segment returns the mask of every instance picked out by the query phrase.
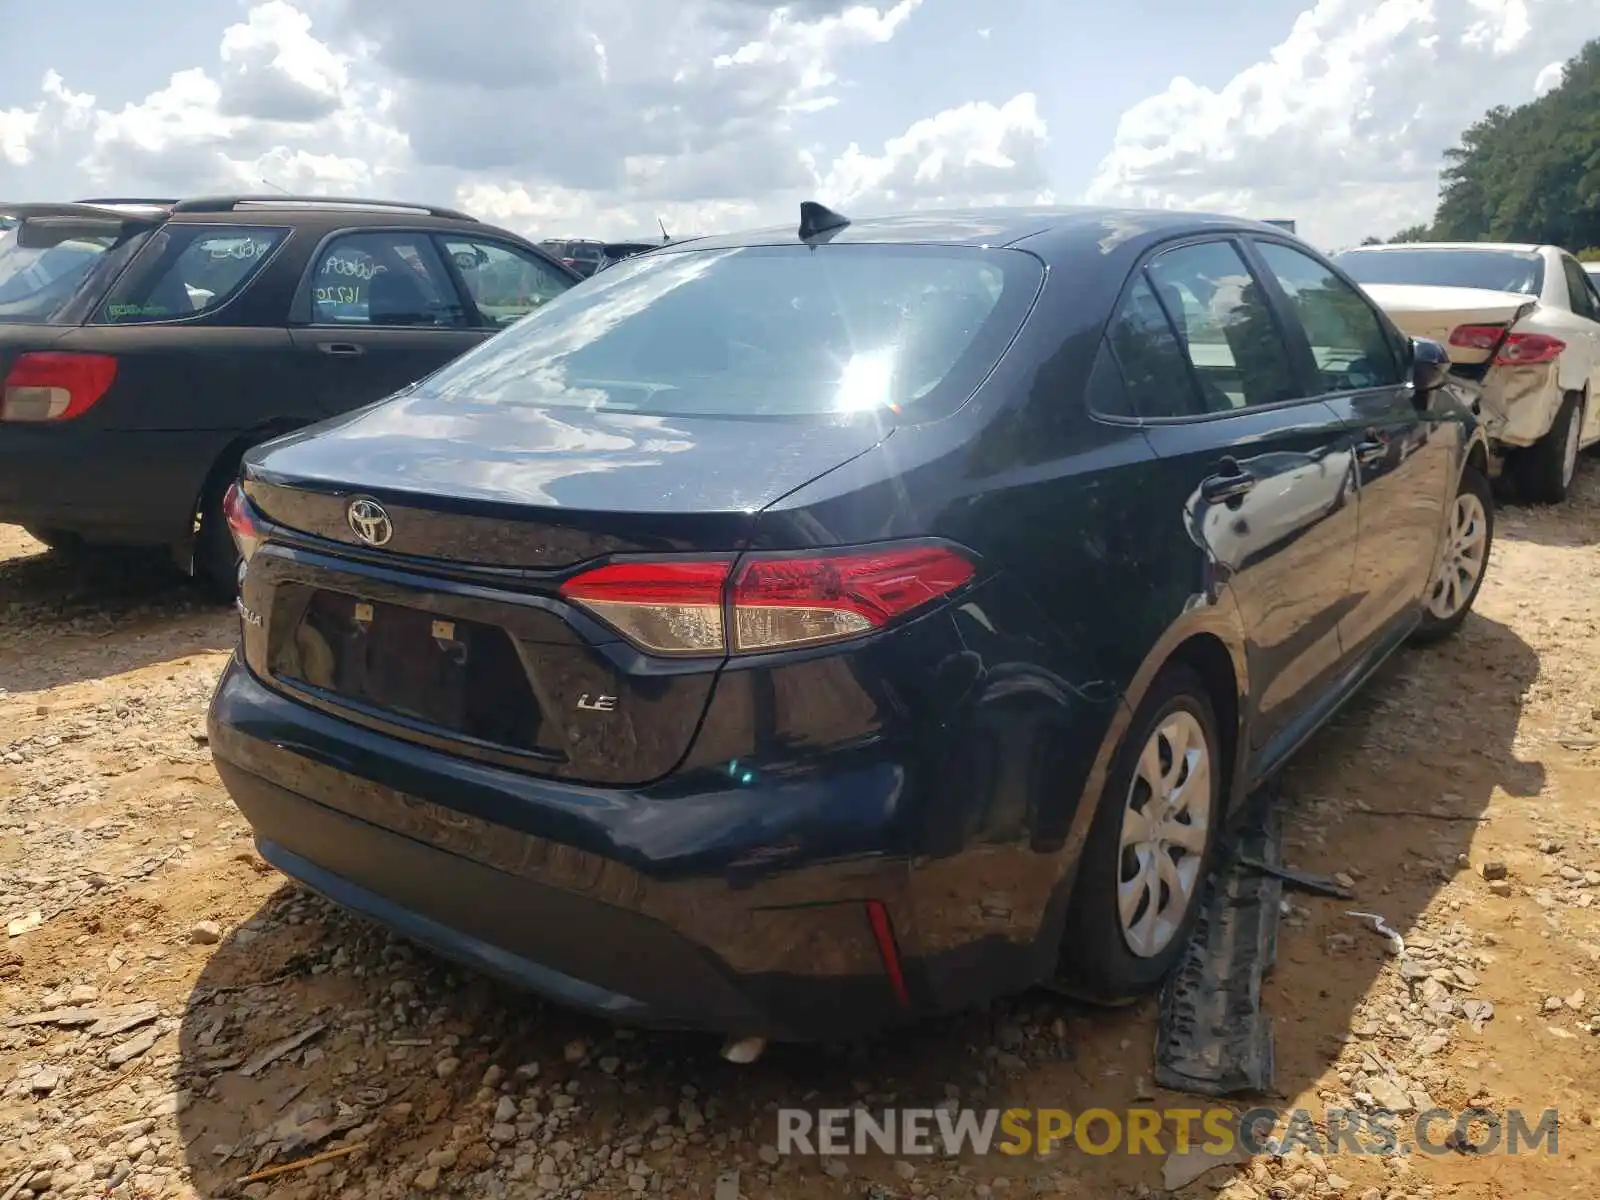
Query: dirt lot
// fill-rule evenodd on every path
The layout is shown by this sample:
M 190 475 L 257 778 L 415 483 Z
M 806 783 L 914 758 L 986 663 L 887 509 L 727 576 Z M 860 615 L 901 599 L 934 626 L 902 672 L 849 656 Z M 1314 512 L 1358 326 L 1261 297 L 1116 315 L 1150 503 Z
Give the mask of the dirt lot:
M 1148 1089 L 1154 1009 L 1095 1014 L 1040 995 L 857 1048 L 773 1051 L 751 1068 L 721 1063 L 710 1039 L 632 1033 L 554 1009 L 437 963 L 287 885 L 255 856 L 247 830 L 216 782 L 199 721 L 235 631 L 234 619 L 147 562 L 70 565 L 13 529 L 0 526 L 0 923 L 0 1063 L 0 1198 L 116 1196 L 389 1197 L 413 1195 L 613 1197 L 652 1193 L 706 1197 L 1144 1195 L 1164 1190 L 1162 1157 L 1062 1150 L 1049 1157 L 781 1159 L 774 1153 L 775 1107 L 1019 1105 L 1120 1109 L 1149 1094 L 1157 1107 L 1197 1107 L 1201 1101 Z M 1296 896 L 1265 1003 L 1277 1023 L 1279 1108 L 1407 1105 L 1560 1111 L 1559 1146 L 1523 1153 L 1258 1158 L 1216 1168 L 1182 1192 L 1241 1200 L 1308 1195 L 1427 1200 L 1600 1195 L 1600 913 L 1600 472 L 1591 463 L 1576 500 L 1560 511 L 1504 509 L 1492 572 L 1473 619 L 1450 645 L 1402 654 L 1333 728 L 1316 738 L 1284 782 L 1293 864 L 1355 879 L 1357 903 Z M 1404 958 L 1347 910 L 1380 912 L 1407 941 Z M 353 1146 L 357 1151 L 243 1186 L 250 1172 Z

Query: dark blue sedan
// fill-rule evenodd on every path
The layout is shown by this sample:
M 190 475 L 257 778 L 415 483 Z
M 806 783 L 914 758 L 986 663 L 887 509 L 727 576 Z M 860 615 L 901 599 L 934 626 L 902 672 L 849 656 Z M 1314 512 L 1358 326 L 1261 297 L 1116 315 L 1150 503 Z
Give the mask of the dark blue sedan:
M 1449 635 L 1466 618 L 1487 569 L 1494 520 L 1482 431 L 1451 387 L 1441 346 L 1407 338 L 1328 260 L 1280 228 L 1218 216 L 1088 209 L 927 214 L 853 222 L 809 204 L 799 226 L 702 239 L 618 263 L 394 398 L 269 443 L 248 456 L 227 508 L 242 555 L 241 644 L 216 691 L 209 722 L 218 769 L 268 861 L 312 888 L 448 955 L 568 1004 L 632 1023 L 801 1040 L 852 1034 L 1050 981 L 1095 1001 L 1122 1002 L 1157 986 L 1188 937 L 1226 810 L 1268 777 L 1402 644 Z

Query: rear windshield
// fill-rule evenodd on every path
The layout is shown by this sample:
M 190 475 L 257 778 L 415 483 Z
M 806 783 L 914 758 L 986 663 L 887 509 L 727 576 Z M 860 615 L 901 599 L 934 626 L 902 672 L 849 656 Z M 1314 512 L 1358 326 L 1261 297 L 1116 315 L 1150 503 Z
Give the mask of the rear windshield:
M 120 239 L 116 234 L 75 238 L 41 249 L 24 248 L 18 245 L 14 230 L 0 231 L 0 323 L 46 323 L 75 296 L 97 260 Z
M 551 302 L 423 382 L 422 393 L 477 404 L 519 404 L 679 416 L 803 416 L 871 410 L 928 419 L 959 407 L 999 358 L 1027 315 L 1042 282 L 1044 268 L 1033 256 L 1014 250 L 954 247 L 848 244 L 810 248 L 802 245 L 670 252 L 625 260 Z
M 1469 288 L 1518 293 L 1536 296 L 1543 290 L 1543 260 L 1536 253 L 1502 250 L 1447 249 L 1418 249 L 1413 250 L 1348 251 L 1335 257 L 1334 261 L 1357 282 L 1364 285 L 1404 284 Z

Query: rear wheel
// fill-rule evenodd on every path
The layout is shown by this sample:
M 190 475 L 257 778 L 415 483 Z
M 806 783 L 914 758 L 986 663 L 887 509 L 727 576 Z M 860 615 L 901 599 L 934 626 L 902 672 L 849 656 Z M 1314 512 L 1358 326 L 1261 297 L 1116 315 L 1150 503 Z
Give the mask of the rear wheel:
M 194 544 L 194 575 L 206 593 L 220 602 L 230 603 L 236 598 L 238 570 L 240 559 L 223 511 L 223 499 L 235 476 L 235 469 L 215 471 L 201 499 L 199 514 L 199 525 Z
M 1548 433 L 1535 445 L 1519 453 L 1516 465 L 1519 487 L 1527 498 L 1538 503 L 1555 504 L 1565 501 L 1576 472 L 1583 414 L 1583 397 L 1577 393 L 1567 393 Z
M 1414 636 L 1421 641 L 1437 640 L 1456 632 L 1469 614 L 1486 575 L 1493 538 L 1495 508 L 1492 487 L 1480 472 L 1469 466 L 1464 471 L 1452 508 L 1441 556 L 1424 602 L 1424 617 Z
M 1141 705 L 1120 748 L 1086 842 L 1059 962 L 1062 989 L 1090 1002 L 1112 1005 L 1132 1002 L 1158 987 L 1182 953 L 1197 919 L 1215 854 L 1225 784 L 1215 712 L 1202 678 L 1185 664 L 1166 667 Z

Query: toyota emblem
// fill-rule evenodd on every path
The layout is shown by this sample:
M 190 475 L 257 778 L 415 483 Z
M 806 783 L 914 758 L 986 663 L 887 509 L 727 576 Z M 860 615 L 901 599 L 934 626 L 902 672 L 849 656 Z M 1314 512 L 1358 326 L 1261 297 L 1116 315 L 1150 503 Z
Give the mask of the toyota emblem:
M 374 500 L 362 498 L 351 502 L 347 511 L 347 520 L 350 528 L 361 541 L 372 546 L 383 546 L 391 540 L 393 533 L 392 522 L 383 507 Z

